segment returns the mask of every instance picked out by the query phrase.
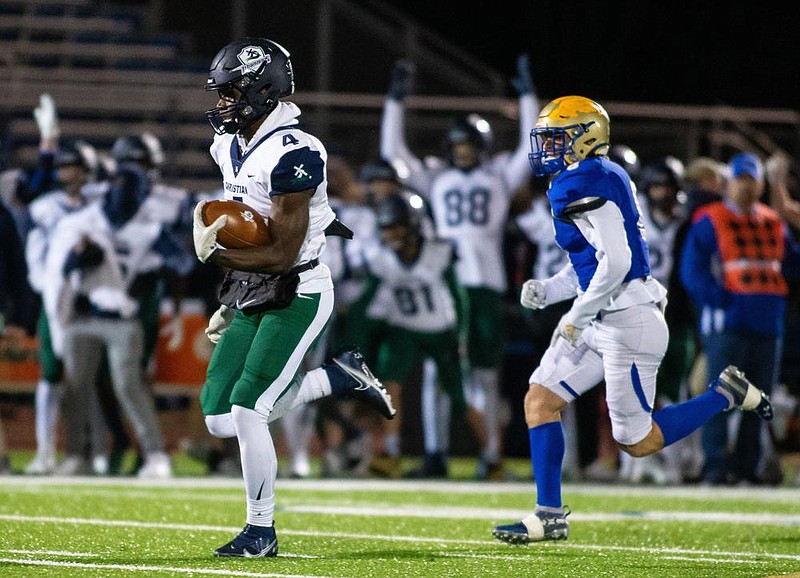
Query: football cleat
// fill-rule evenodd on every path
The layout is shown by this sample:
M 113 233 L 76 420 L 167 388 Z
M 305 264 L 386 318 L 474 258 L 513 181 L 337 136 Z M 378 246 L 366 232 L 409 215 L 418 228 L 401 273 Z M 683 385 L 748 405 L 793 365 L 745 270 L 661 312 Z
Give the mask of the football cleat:
M 136 474 L 139 479 L 167 479 L 173 477 L 173 471 L 170 456 L 164 452 L 154 452 L 147 454 L 141 467 Z
M 228 543 L 215 550 L 214 555 L 218 557 L 236 557 L 251 558 L 274 557 L 278 555 L 278 543 L 274 526 L 266 527 L 247 524 L 239 535 Z
M 744 411 L 753 411 L 762 419 L 768 421 L 773 419 L 773 409 L 768 395 L 751 383 L 737 367 L 730 365 L 723 370 L 717 380 L 710 386 L 729 400 L 728 411 L 737 408 Z
M 45 456 L 37 454 L 35 458 L 25 467 L 24 472 L 25 475 L 52 475 L 55 470 L 55 458 L 51 456 Z
M 493 532 L 493 536 L 500 541 L 512 544 L 519 545 L 548 540 L 567 540 L 569 533 L 569 523 L 566 518 L 572 512 L 566 507 L 564 512 L 559 514 L 550 512 L 538 511 L 524 518 L 519 522 L 513 524 L 497 526 Z
M 79 455 L 69 454 L 57 465 L 54 471 L 55 475 L 62 476 L 81 476 L 90 475 L 93 473 L 91 465 L 87 459 Z
M 348 375 L 351 388 L 347 393 L 347 397 L 358 400 L 370 406 L 383 415 L 386 419 L 392 419 L 397 412 L 391 403 L 391 398 L 380 381 L 376 378 L 367 365 L 362 354 L 356 349 L 348 349 L 337 355 L 331 361 Z

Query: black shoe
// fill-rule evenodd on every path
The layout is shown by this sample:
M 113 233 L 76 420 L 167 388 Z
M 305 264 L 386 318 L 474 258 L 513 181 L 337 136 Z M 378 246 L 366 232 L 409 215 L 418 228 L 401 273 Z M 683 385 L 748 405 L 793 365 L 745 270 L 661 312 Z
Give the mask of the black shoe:
M 247 524 L 239 535 L 228 543 L 214 551 L 214 555 L 218 557 L 239 557 L 250 558 L 273 557 L 277 556 L 278 552 L 278 543 L 274 526 L 269 527 L 255 526 Z
M 773 410 L 768 395 L 751 383 L 737 367 L 730 365 L 722 371 L 712 388 L 726 397 L 729 401 L 729 410 L 736 408 L 746 411 L 753 411 L 762 419 L 769 421 L 773 419 Z
M 391 401 L 391 397 L 386 391 L 381 382 L 376 378 L 367 365 L 361 353 L 356 349 L 348 349 L 337 355 L 332 360 L 333 366 L 337 367 L 349 376 L 349 383 L 351 387 L 345 395 L 350 398 L 362 401 L 383 415 L 386 419 L 392 419 L 396 413 Z

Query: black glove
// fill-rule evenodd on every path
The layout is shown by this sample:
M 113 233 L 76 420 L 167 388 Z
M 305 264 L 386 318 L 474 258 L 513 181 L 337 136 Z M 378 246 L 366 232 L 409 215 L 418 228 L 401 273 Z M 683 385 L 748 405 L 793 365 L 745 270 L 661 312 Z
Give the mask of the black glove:
M 535 90 L 530 72 L 530 64 L 528 55 L 524 53 L 518 56 L 517 61 L 517 75 L 510 81 L 519 96 L 527 94 L 534 94 Z
M 407 60 L 399 60 L 394 63 L 391 72 L 391 81 L 388 96 L 394 100 L 401 100 L 413 92 L 413 82 L 415 74 L 415 67 L 413 63 Z

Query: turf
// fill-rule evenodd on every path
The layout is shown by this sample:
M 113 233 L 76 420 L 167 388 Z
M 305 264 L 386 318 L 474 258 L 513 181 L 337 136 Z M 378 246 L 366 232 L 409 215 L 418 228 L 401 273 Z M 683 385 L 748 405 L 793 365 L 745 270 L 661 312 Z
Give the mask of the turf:
M 280 547 L 279 558 L 248 560 L 214 558 L 210 553 L 237 533 L 245 520 L 241 481 L 185 476 L 167 482 L 143 483 L 131 478 L 39 478 L 8 476 L 0 479 L 0 577 L 35 577 L 316 576 L 345 577 L 518 577 L 522 576 L 585 577 L 745 577 L 783 575 L 800 571 L 800 495 L 796 489 L 720 489 L 566 485 L 565 500 L 572 510 L 569 541 L 514 547 L 496 542 L 491 536 L 492 526 L 517 520 L 529 512 L 534 500 L 531 482 L 490 483 L 465 481 L 433 482 L 349 480 L 278 481 L 276 523 Z

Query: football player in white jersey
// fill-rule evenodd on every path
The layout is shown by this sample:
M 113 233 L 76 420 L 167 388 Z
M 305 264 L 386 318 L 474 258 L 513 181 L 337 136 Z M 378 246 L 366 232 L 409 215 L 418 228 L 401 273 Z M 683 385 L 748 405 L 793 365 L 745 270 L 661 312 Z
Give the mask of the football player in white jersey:
M 726 367 L 703 394 L 654 412 L 656 372 L 667 348 L 668 330 L 663 314 L 667 290 L 650 275 L 649 256 L 638 204 L 628 175 L 621 166 L 607 159 L 610 137 L 610 120 L 603 106 L 581 95 L 557 98 L 543 108 L 531 133 L 531 166 L 536 176 L 552 176 L 548 190 L 557 242 L 569 255 L 569 265 L 548 280 L 527 280 L 520 295 L 523 307 L 540 308 L 574 297 L 570 310 L 561 318 L 550 345 L 531 377 L 524 405 L 529 434 L 532 467 L 537 487 L 536 510 L 517 523 L 497 526 L 492 534 L 499 540 L 513 544 L 566 539 L 569 532 L 568 511 L 562 503 L 561 480 L 565 443 L 560 414 L 566 405 L 604 379 L 613 436 L 620 449 L 636 457 L 650 455 L 690 434 L 718 413 L 735 408 L 756 412 L 762 419 L 772 419 L 770 399 L 733 366 Z
M 60 219 L 65 215 L 83 208 L 87 202 L 82 191 L 93 168 L 95 150 L 88 144 L 79 141 L 62 146 L 54 155 L 54 163 L 62 188 L 40 195 L 28 207 L 32 227 L 26 239 L 25 256 L 28 268 L 28 282 L 37 293 L 42 294 L 46 279 L 45 264 L 51 234 Z M 63 363 L 55 354 L 51 345 L 49 323 L 43 307 L 36 325 L 40 351 L 41 377 L 37 384 L 35 396 L 35 426 L 37 447 L 36 456 L 26 467 L 25 474 L 44 475 L 53 473 L 55 466 L 55 439 L 59 418 L 62 393 Z
M 454 241 L 458 257 L 456 268 L 459 279 L 468 292 L 471 305 L 467 346 L 470 371 L 467 390 L 470 403 L 480 407 L 487 420 L 489 443 L 479 462 L 478 477 L 503 478 L 499 421 L 499 373 L 503 349 L 502 298 L 506 290 L 506 276 L 502 248 L 511 196 L 529 176 L 527 162 L 529 127 L 533 124 L 538 107 L 527 56 L 521 55 L 517 62 L 518 73 L 513 83 L 519 97 L 520 134 L 517 148 L 513 153 L 491 154 L 492 137 L 490 123 L 475 113 L 456 120 L 447 134 L 447 165 L 430 169 L 410 152 L 405 142 L 403 97 L 410 91 L 413 68 L 402 62 L 396 64 L 392 74 L 393 80 L 384 108 L 381 132 L 381 154 L 408 173 L 406 181 L 424 194 L 430 204 L 437 235 Z M 426 387 L 430 387 L 432 372 L 426 372 Z
M 308 350 L 322 333 L 334 310 L 333 285 L 328 267 L 318 259 L 325 247 L 326 230 L 346 235 L 328 204 L 325 164 L 328 155 L 320 140 L 299 128 L 299 107 L 281 99 L 294 93 L 294 75 L 288 51 L 278 44 L 265 38 L 240 38 L 223 47 L 212 61 L 205 89 L 218 93 L 217 105 L 205 114 L 217 134 L 209 151 L 221 170 L 225 197 L 247 203 L 268 222 L 270 240 L 267 244 L 249 249 L 224 249 L 216 243 L 217 232 L 227 223 L 224 214 L 208 226 L 202 221 L 203 200 L 194 210 L 194 244 L 198 259 L 228 269 L 220 295 L 221 307 L 212 317 L 206 332 L 216 344 L 201 394 L 201 404 L 209 432 L 218 437 L 236 437 L 239 443 L 246 494 L 247 522 L 240 535 L 214 552 L 218 557 L 276 557 L 279 546 L 274 528 L 275 482 L 278 461 L 268 424 L 293 407 L 331 394 L 362 399 L 390 419 L 396 413 L 381 383 L 375 379 L 358 351 L 348 350 L 336 356 L 330 363 L 301 375 L 301 364 Z
M 368 310 L 366 314 L 355 315 L 349 328 L 349 339 L 361 344 L 371 336 L 357 323 L 369 320 L 369 310 L 381 309 L 386 326 L 379 349 L 376 368 L 396 404 L 400 398 L 401 390 L 425 357 L 431 359 L 436 365 L 444 390 L 450 398 L 453 411 L 473 432 L 482 450 L 487 446 L 484 419 L 474 407 L 467 406 L 463 386 L 463 359 L 461 345 L 465 339 L 468 304 L 466 296 L 455 272 L 453 244 L 448 240 L 426 237 L 421 233 L 423 213 L 412 206 L 404 195 L 396 193 L 379 201 L 376 206 L 376 218 L 382 241 L 368 256 L 369 275 L 363 293 L 352 308 Z M 400 478 L 401 433 L 400 420 L 396 418 L 385 427 L 382 453 L 370 466 L 371 472 L 381 477 Z

